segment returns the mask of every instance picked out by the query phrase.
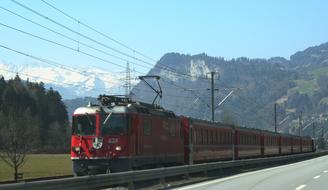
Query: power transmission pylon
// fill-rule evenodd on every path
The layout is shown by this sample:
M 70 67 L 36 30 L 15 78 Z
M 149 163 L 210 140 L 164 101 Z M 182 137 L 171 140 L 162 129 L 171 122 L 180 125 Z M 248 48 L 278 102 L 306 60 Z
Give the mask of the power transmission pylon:
M 131 88 L 131 72 L 129 63 L 128 61 L 126 66 L 125 81 L 125 85 L 124 83 L 126 97 L 129 97 L 130 96 Z

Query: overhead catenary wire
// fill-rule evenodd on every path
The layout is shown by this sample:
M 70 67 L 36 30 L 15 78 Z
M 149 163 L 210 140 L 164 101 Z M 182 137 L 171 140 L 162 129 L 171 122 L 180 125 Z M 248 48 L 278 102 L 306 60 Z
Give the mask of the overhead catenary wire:
M 108 63 L 112 65 L 114 65 L 118 67 L 125 68 L 125 66 L 121 65 L 103 58 L 99 57 L 83 51 L 79 50 L 76 49 L 66 45 L 50 40 L 39 36 L 14 27 L 4 24 L 0 22 L 0 25 L 5 27 L 30 36 L 53 44 L 70 50 L 73 51 L 80 53 L 92 58 Z M 137 72 L 144 75 L 146 73 L 144 73 L 137 71 L 135 72 Z
M 67 70 L 71 72 L 74 72 L 85 76 L 89 76 L 88 74 L 83 71 L 79 71 L 73 68 L 72 68 L 60 63 L 46 59 L 35 56 L 21 51 L 16 50 L 4 45 L 0 44 L 1 49 L 2 48 L 16 53 L 30 58 L 47 64 Z M 187 98 L 193 98 L 191 97 L 185 96 L 181 96 L 174 94 L 169 94 L 165 93 L 164 96 L 164 97 L 168 96 L 169 97 L 182 98 L 186 99 Z M 147 93 L 153 92 L 153 91 L 142 89 L 138 87 L 134 87 L 135 90 L 140 91 L 149 92 Z M 38 77 L 38 78 L 47 80 L 48 81 L 56 82 L 56 83 L 58 82 L 50 79 L 43 78 Z M 115 82 L 105 80 L 105 82 L 116 84 Z M 28 75 L 29 74 L 21 73 L 24 75 Z M 101 92 L 99 88 L 97 91 Z M 69 83 L 65 83 L 63 84 L 68 84 L 69 86 Z M 105 90 L 107 89 L 103 89 L 101 90 Z M 35 76 L 34 76 L 32 77 L 37 77 Z M 122 80 L 120 79 L 119 79 L 117 80 Z M 89 87 L 91 87 L 90 85 Z
M 245 98 L 239 95 L 237 94 L 239 93 L 235 93 L 236 97 L 237 95 L 239 99 L 247 104 L 252 106 L 252 108 L 258 107 L 260 106 L 256 104 L 255 105 L 253 100 L 253 102 L 248 100 Z M 262 118 L 267 124 L 272 125 L 272 121 L 268 120 L 266 117 L 259 113 L 259 111 L 255 112 L 257 113 L 256 116 Z
M 208 106 L 206 107 L 210 107 L 208 103 L 201 98 L 201 95 L 200 95 L 193 91 L 189 91 L 196 97 L 200 99 L 198 100 L 200 100 L 206 105 Z M 188 90 L 187 88 L 180 86 L 176 84 L 171 81 L 167 81 L 164 79 L 162 79 L 163 82 L 167 82 L 166 83 L 182 89 L 187 90 Z
M 1 71 L 9 72 L 10 73 L 22 75 L 28 77 L 37 78 L 42 80 L 47 81 L 53 82 L 53 84 L 58 85 L 58 81 L 54 81 L 56 80 L 46 78 L 33 75 L 17 71 L 16 71 L 5 69 L 0 68 Z M 80 85 L 71 83 L 63 82 L 61 80 L 60 84 L 65 84 L 69 86 L 81 87 L 87 89 L 91 88 L 93 86 L 85 85 Z M 92 89 L 99 92 L 103 92 L 105 90 L 97 89 L 99 88 L 94 88 Z
M 91 49 L 99 52 L 104 54 L 126 62 L 128 61 L 134 64 L 145 68 L 149 69 L 152 68 L 138 63 L 136 62 L 132 62 L 127 59 L 114 55 L 100 49 L 93 46 L 89 45 L 85 43 L 70 37 L 62 33 L 56 31 L 50 28 L 40 24 L 19 14 L 15 12 L 1 6 L 0 5 L 0 9 L 1 9 L 10 13 L 18 17 L 36 25 L 45 29 L 60 36 L 69 40 L 77 43 L 80 45 L 82 45 Z M 77 51 L 80 51 L 80 47 L 79 48 L 78 46 Z
M 35 35 L 32 34 L 19 29 L 6 25 L 2 23 L 0 23 L 0 25 L 4 26 L 9 28 L 23 33 L 31 36 L 34 37 L 41 39 L 54 44 L 61 46 L 74 51 L 77 51 L 76 49 L 70 47 L 53 41 L 43 38 L 39 36 Z M 162 80 L 165 82 L 172 85 L 185 90 L 189 90 L 188 89 L 175 84 L 171 81 Z M 108 61 L 98 57 L 94 56 L 91 55 L 83 52 L 84 51 L 79 51 L 80 52 L 84 54 L 89 55 L 89 56 L 94 57 L 109 63 L 117 65 L 117 64 Z M 209 106 L 208 104 L 201 99 L 201 97 L 194 92 L 192 93 L 207 105 Z M 123 67 L 123 66 L 118 65 L 118 66 Z
M 40 0 L 44 3 L 50 7 L 64 15 L 74 21 L 78 23 L 100 35 L 122 46 L 132 51 L 133 52 L 138 54 L 145 58 L 146 58 L 156 63 L 157 61 L 154 59 L 140 52 L 133 48 L 132 48 L 113 38 L 108 35 L 105 34 L 87 24 L 72 16 L 62 10 L 58 8 L 52 4 L 44 0 Z M 177 70 L 168 66 L 158 63 L 154 66 L 159 66 L 159 64 L 162 68 L 163 69 L 168 69 L 177 73 L 178 74 L 179 74 L 179 72 L 175 71 Z M 153 66 L 155 65 L 148 62 L 146 63 Z M 181 74 L 185 75 L 187 74 L 182 73 L 180 73 Z M 186 75 L 188 76 L 190 76 L 190 75 Z
M 182 98 L 187 99 L 193 99 L 194 97 L 189 96 L 185 96 L 174 94 L 167 93 L 163 93 L 163 98 L 168 97 Z M 134 87 L 133 90 L 135 90 L 139 92 L 147 92 L 152 93 L 155 91 L 145 89 L 138 87 Z
M 140 52 L 135 49 L 128 46 L 110 36 L 105 34 L 106 33 L 101 32 L 98 30 L 72 16 L 60 9 L 56 7 L 48 2 L 44 0 L 40 0 L 44 3 L 54 9 L 61 13 L 67 17 L 78 23 L 91 30 L 108 39 L 120 45 L 125 48 L 130 50 L 135 53 L 141 55 L 141 56 L 150 60 L 156 62 L 156 60 L 148 56 L 143 53 Z
M 80 74 L 84 76 L 90 76 L 84 71 L 80 71 L 75 68 L 73 68 L 63 64 L 57 62 L 42 58 L 26 53 L 25 53 L 21 51 L 16 50 L 4 45 L 0 44 L 1 49 L 2 48 L 16 53 L 30 58 L 36 60 L 53 66 L 62 68 L 63 69 L 68 71 L 73 72 Z M 112 81 L 105 80 L 105 82 L 116 84 Z M 120 80 L 119 78 L 118 80 Z
M 77 51 L 83 54 L 87 55 L 102 61 L 108 62 L 108 60 L 106 60 L 102 58 L 100 58 L 96 56 L 94 56 L 85 52 Z M 45 40 L 52 43 L 54 42 L 56 45 L 64 45 L 63 44 L 57 43 L 55 42 L 41 37 L 43 41 L 44 40 Z M 66 48 L 68 47 L 70 49 L 76 51 L 76 49 L 68 46 L 66 46 Z M 22 30 L 20 30 L 18 29 L 19 32 L 24 32 L 22 33 L 28 34 L 28 33 Z M 34 35 L 32 34 L 33 37 L 39 37 L 40 40 L 40 37 L 41 36 Z M 183 90 L 187 90 L 186 91 L 189 89 L 184 88 Z M 17 1 L 14 0 L 12 1 L 17 3 Z M 17 29 L 13 27 L 12 27 L 10 28 L 13 29 Z M 110 62 L 111 62 L 112 65 L 113 63 L 114 62 L 109 61 Z M 11 26 L 5 25 L 8 27 L 9 27 Z M 174 84 L 173 82 L 170 84 Z M 120 67 L 124 68 L 123 66 Z M 29 34 L 31 34 L 30 32 Z M 117 64 L 116 66 L 118 66 Z M 76 40 L 75 41 L 76 43 Z
M 138 61 L 142 62 L 149 65 L 154 66 L 154 64 L 148 62 L 142 59 L 140 59 L 129 54 L 123 52 L 107 45 L 83 34 L 72 29 L 59 22 L 54 20 L 47 16 L 46 16 L 35 10 L 15 0 L 10 0 L 14 3 L 35 14 L 59 26 L 77 35 L 81 36 L 86 39 L 104 47 L 113 51 L 120 54 L 135 60 Z M 160 68 L 169 71 L 173 73 L 176 73 L 176 75 L 184 76 L 188 77 L 195 78 L 195 76 L 187 75 L 189 74 L 179 72 L 174 69 L 167 66 L 161 66 L 158 64 L 156 64 L 154 68 L 155 70 L 157 66 L 158 67 L 162 67 Z M 206 79 L 207 81 L 207 78 L 199 77 L 197 78 L 200 79 Z

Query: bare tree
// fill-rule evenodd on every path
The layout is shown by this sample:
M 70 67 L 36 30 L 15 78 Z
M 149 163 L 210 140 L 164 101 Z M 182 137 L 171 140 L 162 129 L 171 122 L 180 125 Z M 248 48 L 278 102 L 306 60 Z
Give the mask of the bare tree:
M 9 166 L 14 170 L 14 180 L 17 181 L 18 179 L 18 171 L 20 167 L 22 167 L 26 160 L 26 156 L 31 150 L 35 142 L 36 132 L 36 125 L 38 125 L 38 119 L 32 115 L 29 109 L 24 110 L 26 111 L 6 111 L 5 114 L 2 110 L 0 113 L 0 124 L 1 122 L 0 131 L 0 158 Z

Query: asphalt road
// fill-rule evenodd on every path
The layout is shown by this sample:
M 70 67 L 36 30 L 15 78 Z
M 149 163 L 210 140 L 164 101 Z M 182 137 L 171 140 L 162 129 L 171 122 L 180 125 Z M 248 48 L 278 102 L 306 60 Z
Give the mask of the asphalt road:
M 276 167 L 250 172 L 240 174 L 232 176 L 209 181 L 182 187 L 176 189 L 181 190 L 328 190 L 328 156 L 324 156 L 313 159 L 291 164 Z

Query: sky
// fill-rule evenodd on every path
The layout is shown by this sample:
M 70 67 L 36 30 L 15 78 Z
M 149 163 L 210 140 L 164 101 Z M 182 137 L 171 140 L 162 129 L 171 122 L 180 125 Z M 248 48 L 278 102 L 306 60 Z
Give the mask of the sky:
M 103 44 L 95 43 L 71 32 L 21 7 L 10 0 L 0 0 L 0 44 L 28 54 L 74 67 L 96 67 L 111 72 L 119 72 L 124 70 L 127 59 L 139 74 L 146 73 L 152 65 L 166 53 L 173 52 L 188 54 L 196 54 L 203 53 L 228 59 L 239 57 L 260 58 L 268 58 L 276 56 L 281 56 L 289 59 L 289 56 L 308 47 L 328 42 L 328 10 L 328 1 L 308 0 L 275 0 L 269 1 L 257 0 L 201 0 L 159 0 L 155 1 L 149 0 L 130 1 L 126 0 L 115 1 L 109 0 L 95 0 L 91 1 L 73 0 L 44 0 L 82 22 L 92 27 L 125 45 L 152 58 L 153 60 L 140 56 L 136 52 L 126 48 L 86 28 L 82 24 L 72 20 L 48 6 L 40 0 L 15 0 L 55 21 Z M 37 64 L 35 60 L 4 49 L 0 47 L 0 62 L 21 65 Z M 76 41 L 66 39 L 7 12 L 4 8 L 40 24 L 70 37 Z M 3 26 L 4 24 L 69 47 L 72 49 L 65 48 L 32 37 Z M 105 54 L 86 47 L 79 43 L 86 44 L 107 53 Z M 118 53 L 111 49 L 117 50 L 125 54 Z M 91 57 L 80 52 L 88 53 Z M 109 53 L 117 57 L 108 56 Z M 136 57 L 143 61 L 138 61 Z

